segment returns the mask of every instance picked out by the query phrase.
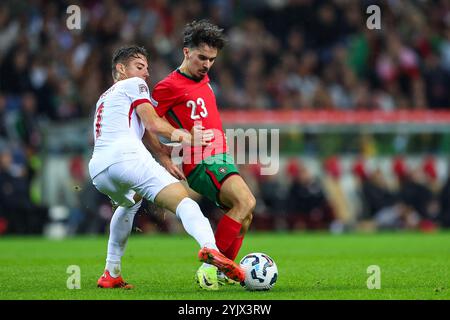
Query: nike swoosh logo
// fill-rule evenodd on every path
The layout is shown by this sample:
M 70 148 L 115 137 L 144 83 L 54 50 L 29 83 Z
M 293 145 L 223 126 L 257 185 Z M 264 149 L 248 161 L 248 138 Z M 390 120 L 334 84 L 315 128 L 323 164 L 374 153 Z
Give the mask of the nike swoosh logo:
M 206 275 L 203 275 L 203 279 L 205 284 L 208 286 L 212 286 L 213 284 L 209 282 L 208 281 L 206 277 L 204 276 Z

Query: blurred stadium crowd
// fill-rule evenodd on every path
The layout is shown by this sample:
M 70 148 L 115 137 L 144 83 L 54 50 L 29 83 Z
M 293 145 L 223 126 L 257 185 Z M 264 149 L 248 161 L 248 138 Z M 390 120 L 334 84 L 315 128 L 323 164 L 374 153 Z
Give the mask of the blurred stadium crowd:
M 42 165 L 43 128 L 50 124 L 90 118 L 99 95 L 112 84 L 110 59 L 114 50 L 123 44 L 136 43 L 146 47 L 150 55 L 151 87 L 179 65 L 181 59 L 181 31 L 186 23 L 195 19 L 207 18 L 225 29 L 229 42 L 209 74 L 221 109 L 240 109 L 378 109 L 390 111 L 400 109 L 434 109 L 450 107 L 450 7 L 449 1 L 357 1 L 345 0 L 323 1 L 301 0 L 198 0 L 176 1 L 165 0 L 83 1 L 4 0 L 0 6 L 0 232 L 36 233 L 42 230 L 49 209 L 41 206 L 39 186 L 35 179 Z M 428 183 L 415 183 L 411 172 L 400 179 L 397 191 L 392 192 L 384 188 L 381 173 L 363 174 L 361 169 L 358 174 L 364 199 L 372 198 L 373 203 L 365 203 L 365 214 L 372 218 L 384 208 L 402 217 L 424 217 L 436 224 L 448 225 L 448 184 L 437 187 Z M 289 165 L 291 180 L 283 187 L 274 179 L 248 175 L 261 201 L 260 213 L 310 213 L 313 221 L 321 211 L 322 222 L 288 221 L 285 227 L 328 228 L 342 210 L 331 207 L 314 178 L 299 163 Z M 107 201 L 86 192 L 82 201 L 92 201 L 92 205 L 81 206 L 75 222 L 90 214 L 98 218 L 100 211 L 105 212 Z M 376 3 L 381 7 L 382 30 L 369 30 L 366 26 L 366 6 Z M 69 30 L 66 25 L 68 5 L 77 4 L 81 9 L 81 30 Z M 70 167 L 72 177 L 88 190 L 90 183 L 79 158 L 74 158 Z M 283 225 L 271 219 L 255 221 L 257 227 Z M 94 232 L 101 232 L 108 218 L 108 213 L 103 213 Z M 428 200 L 419 205 L 410 202 L 419 200 L 419 196 L 429 195 Z M 273 190 L 284 190 L 280 197 L 272 198 Z

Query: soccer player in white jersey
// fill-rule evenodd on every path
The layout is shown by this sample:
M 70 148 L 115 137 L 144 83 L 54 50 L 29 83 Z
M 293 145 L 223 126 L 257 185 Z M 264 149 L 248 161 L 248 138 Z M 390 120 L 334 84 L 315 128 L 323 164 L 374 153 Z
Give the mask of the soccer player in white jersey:
M 174 213 L 181 221 L 185 229 L 200 245 L 199 260 L 215 265 L 233 279 L 240 282 L 244 280 L 244 272 L 236 263 L 226 257 L 218 251 L 212 229 L 208 219 L 204 217 L 197 203 L 190 199 L 185 188 L 175 177 L 182 178 L 183 174 L 175 165 L 167 166 L 169 171 L 163 168 L 147 150 L 142 142 L 142 138 L 145 132 L 152 139 L 158 139 L 156 135 L 161 135 L 173 141 L 189 144 L 208 145 L 213 137 L 213 132 L 196 127 L 190 133 L 173 127 L 158 116 L 152 107 L 146 80 L 149 76 L 147 53 L 144 48 L 135 46 L 121 48 L 115 52 L 112 61 L 112 69 L 114 85 L 102 94 L 97 102 L 93 128 L 95 144 L 93 154 L 89 164 L 89 172 L 95 187 L 101 192 L 109 196 L 117 206 L 111 220 L 105 271 L 96 284 L 103 288 L 131 288 L 132 286 L 124 281 L 121 275 L 121 261 L 132 226 L 134 217 L 144 198 Z M 170 161 L 167 154 L 162 152 L 157 155 L 160 161 Z

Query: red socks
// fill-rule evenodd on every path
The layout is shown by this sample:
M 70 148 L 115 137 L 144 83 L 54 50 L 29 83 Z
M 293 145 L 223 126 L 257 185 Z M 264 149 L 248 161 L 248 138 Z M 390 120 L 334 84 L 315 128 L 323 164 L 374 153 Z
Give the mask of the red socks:
M 226 257 L 234 261 L 242 245 L 243 240 L 244 236 L 242 235 L 238 235 L 234 240 L 231 245 L 224 254 Z
M 242 244 L 243 237 L 239 235 L 242 225 L 225 214 L 218 223 L 215 235 L 216 244 L 219 250 L 228 258 L 234 260 Z

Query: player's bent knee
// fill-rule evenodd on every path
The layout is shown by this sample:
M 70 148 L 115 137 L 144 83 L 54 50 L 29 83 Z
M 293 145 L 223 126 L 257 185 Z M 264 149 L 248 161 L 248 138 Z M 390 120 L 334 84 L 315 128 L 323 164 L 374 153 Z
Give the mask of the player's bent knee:
M 251 215 L 254 210 L 256 206 L 256 201 L 255 197 L 251 194 L 248 195 L 239 199 L 238 207 L 243 214 L 244 216 L 241 218 L 246 218 L 250 215 Z
M 162 189 L 155 199 L 156 204 L 173 212 L 176 213 L 176 209 L 180 203 L 183 199 L 188 198 L 188 194 L 184 186 L 180 183 L 174 183 L 169 185 Z
M 255 208 L 256 204 L 256 202 L 255 198 L 251 195 L 250 197 L 244 198 L 237 202 L 235 206 L 233 206 L 234 216 L 236 218 L 243 223 L 247 221 L 251 222 L 253 216 L 253 212 Z
M 252 215 L 252 213 L 254 210 L 256 206 L 256 200 L 255 198 L 251 193 L 248 200 L 249 203 L 250 215 Z

